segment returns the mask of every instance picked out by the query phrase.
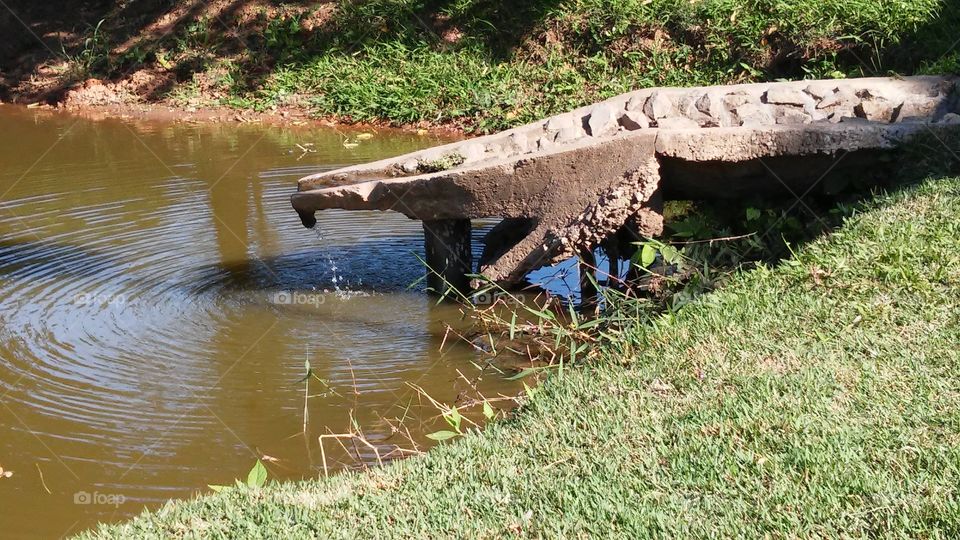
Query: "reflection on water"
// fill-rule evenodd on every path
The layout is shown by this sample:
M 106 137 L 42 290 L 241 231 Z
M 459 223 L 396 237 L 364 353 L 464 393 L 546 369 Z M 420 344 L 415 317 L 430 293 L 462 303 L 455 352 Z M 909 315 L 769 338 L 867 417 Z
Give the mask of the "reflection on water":
M 418 399 L 408 382 L 415 382 L 439 400 L 452 402 L 466 384 L 457 374 L 479 358 L 468 346 L 448 343 L 441 354 L 445 320 L 457 320 L 456 309 L 436 305 L 411 285 L 423 272 L 412 252 L 422 250 L 420 224 L 394 214 L 331 211 L 318 215 L 322 238 L 301 227 L 287 200 L 298 178 L 308 173 L 411 151 L 438 141 L 403 134 L 382 135 L 348 150 L 335 130 L 292 130 L 246 125 L 188 125 L 79 120 L 70 116 L 0 107 L 0 415 L 0 466 L 15 473 L 0 482 L 2 536 L 58 536 L 86 528 L 101 520 L 118 520 L 171 497 L 185 497 L 245 474 L 259 455 L 276 457 L 269 471 L 278 478 L 312 477 L 321 470 L 317 435 L 348 430 L 352 414 L 373 441 L 388 441 L 393 435 L 385 421 Z M 309 402 L 310 434 L 302 436 L 305 364 L 306 360 L 327 386 L 316 383 Z M 492 372 L 482 379 L 481 390 L 488 395 L 512 391 L 515 385 Z M 313 143 L 318 152 L 302 155 L 296 144 Z M 328 447 L 328 460 L 351 461 Z M 335 294 L 337 288 L 361 292 Z

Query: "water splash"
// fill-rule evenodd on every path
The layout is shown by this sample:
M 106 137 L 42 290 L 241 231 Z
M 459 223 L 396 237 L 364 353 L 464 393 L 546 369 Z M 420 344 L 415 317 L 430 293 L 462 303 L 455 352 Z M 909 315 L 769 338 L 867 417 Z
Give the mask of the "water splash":
M 342 275 L 338 273 L 341 269 L 338 266 L 338 261 L 334 258 L 330 249 L 324 249 L 320 258 L 324 259 L 327 268 L 331 274 L 330 281 L 331 288 L 324 288 L 322 292 L 332 294 L 338 298 L 346 300 L 357 297 L 371 297 L 371 293 L 356 289 L 362 287 L 362 279 L 359 279 L 354 286 Z M 326 248 L 325 244 L 326 239 L 320 227 L 314 228 L 317 239 L 322 247 Z

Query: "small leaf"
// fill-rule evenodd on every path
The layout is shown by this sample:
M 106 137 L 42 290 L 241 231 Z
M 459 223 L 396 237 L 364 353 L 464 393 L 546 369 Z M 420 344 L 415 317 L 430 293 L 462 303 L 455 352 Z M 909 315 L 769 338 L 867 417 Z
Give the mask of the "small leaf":
M 456 407 L 453 407 L 444 415 L 450 425 L 459 433 L 462 419 L 462 417 Z
M 761 217 L 761 211 L 752 207 L 746 208 L 746 219 L 749 221 L 753 221 Z
M 660 252 L 664 260 L 668 264 L 674 264 L 680 260 L 680 254 L 678 249 L 669 245 L 665 245 L 660 248 Z
M 249 473 L 247 479 L 247 486 L 253 488 L 258 488 L 263 486 L 266 482 L 268 474 L 267 470 L 261 461 L 258 459 L 256 463 Z
M 648 243 L 643 245 L 641 252 L 641 266 L 645 268 L 650 266 L 654 262 L 656 257 L 657 251 L 656 247 Z
M 521 379 L 526 377 L 535 373 L 540 370 L 534 368 L 526 368 L 517 374 L 506 378 L 505 380 L 509 381 L 513 381 Z
M 427 434 L 427 438 L 437 441 L 442 441 L 450 439 L 455 437 L 459 435 L 458 433 L 452 431 L 446 430 L 442 430 L 433 433 Z
M 531 308 L 526 309 L 532 314 L 536 316 L 541 319 L 549 320 L 551 321 L 555 319 L 554 314 L 548 311 L 544 310 L 535 310 Z
M 578 330 L 586 330 L 595 327 L 606 321 L 600 318 L 596 318 L 598 319 L 593 319 L 582 323 L 575 327 Z
M 495 412 L 491 405 L 486 401 L 484 401 L 483 406 L 483 413 L 484 417 L 488 420 L 492 420 L 495 416 Z
M 219 493 L 225 490 L 230 489 L 230 486 L 216 485 L 208 485 L 208 487 L 216 493 Z

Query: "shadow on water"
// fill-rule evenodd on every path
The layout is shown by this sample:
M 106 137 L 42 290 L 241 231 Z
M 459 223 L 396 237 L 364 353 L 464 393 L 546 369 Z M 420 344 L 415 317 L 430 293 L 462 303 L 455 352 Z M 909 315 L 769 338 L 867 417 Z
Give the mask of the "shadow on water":
M 121 265 L 119 258 L 103 253 L 99 253 L 83 247 L 36 240 L 22 239 L 15 240 L 3 239 L 0 242 L 0 280 L 16 279 L 19 275 L 28 275 L 38 268 L 42 268 L 44 273 L 48 273 L 63 279 L 80 279 L 95 276 L 104 267 Z

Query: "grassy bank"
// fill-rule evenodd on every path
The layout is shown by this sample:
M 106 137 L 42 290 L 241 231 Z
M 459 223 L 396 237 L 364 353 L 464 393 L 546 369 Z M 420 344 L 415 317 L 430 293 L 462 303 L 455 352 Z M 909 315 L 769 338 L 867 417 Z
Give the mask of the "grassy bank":
M 188 106 L 221 105 L 260 109 L 281 106 L 305 107 L 317 115 L 396 124 L 450 124 L 481 132 L 512 126 L 644 86 L 709 84 L 783 78 L 862 76 L 957 71 L 960 54 L 954 30 L 960 23 L 960 6 L 948 0 L 562 0 L 505 3 L 495 0 L 360 0 L 305 4 L 246 0 L 203 2 L 181 0 L 159 6 L 124 1 L 105 11 L 85 12 L 86 22 L 80 25 L 75 18 L 42 30 L 43 35 L 69 36 L 46 49 L 64 53 L 37 65 L 3 69 L 15 94 L 61 96 L 42 83 L 54 75 L 63 87 L 93 76 L 106 80 L 123 97 Z
M 942 25 L 960 21 L 960 9 L 936 0 L 901 2 L 853 0 L 763 2 L 662 0 L 582 0 L 571 2 L 541 0 L 508 7 L 499 2 L 466 0 L 435 7 L 436 3 L 399 0 L 345 3 L 331 20 L 333 32 L 317 37 L 318 54 L 307 51 L 290 54 L 270 76 L 254 84 L 252 93 L 236 94 L 236 102 L 251 106 L 281 102 L 287 96 L 306 93 L 308 102 L 319 112 L 368 121 L 453 123 L 488 132 L 533 120 L 638 88 L 656 86 L 687 86 L 786 78 L 886 75 L 889 70 L 909 71 L 924 61 L 941 68 L 955 37 Z
M 125 524 L 105 527 L 85 537 L 158 537 L 203 535 L 229 537 L 459 537 L 627 535 L 634 537 L 850 537 L 883 536 L 944 538 L 960 536 L 960 240 L 960 178 L 942 178 L 872 201 L 833 234 L 800 248 L 792 260 L 735 275 L 724 288 L 670 316 L 641 323 L 609 340 L 602 359 L 549 378 L 513 418 L 414 458 L 365 474 L 344 474 L 326 480 L 237 490 L 170 505 Z

